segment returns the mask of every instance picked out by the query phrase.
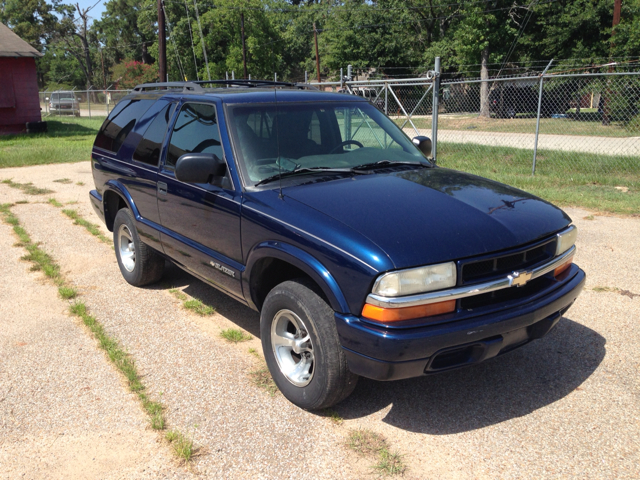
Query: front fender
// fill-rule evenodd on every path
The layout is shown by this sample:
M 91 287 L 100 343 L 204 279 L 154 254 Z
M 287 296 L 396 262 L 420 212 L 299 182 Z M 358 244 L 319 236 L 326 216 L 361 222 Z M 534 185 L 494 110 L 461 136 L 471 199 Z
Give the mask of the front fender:
M 243 280 L 243 292 L 251 292 L 250 279 L 255 263 L 264 258 L 276 258 L 287 262 L 301 270 L 311 277 L 320 287 L 329 301 L 334 311 L 346 313 L 349 309 L 346 299 L 334 277 L 324 265 L 313 256 L 297 247 L 278 241 L 267 241 L 259 244 L 253 248 L 249 255 Z M 246 299 L 252 308 L 256 308 L 256 299 L 247 297 L 253 296 L 245 294 Z

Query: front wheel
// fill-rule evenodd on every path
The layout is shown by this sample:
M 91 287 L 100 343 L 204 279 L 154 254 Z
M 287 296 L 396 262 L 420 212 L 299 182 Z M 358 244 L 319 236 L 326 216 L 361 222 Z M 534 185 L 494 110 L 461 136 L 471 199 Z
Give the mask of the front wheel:
M 114 246 L 119 267 L 123 276 L 128 283 L 134 286 L 141 286 L 156 282 L 162 277 L 164 266 L 164 259 L 154 250 L 141 241 L 136 228 L 132 212 L 127 208 L 123 208 L 118 211 L 114 220 L 113 231 Z
M 286 398 L 301 408 L 308 410 L 317 410 L 329 407 L 341 401 L 351 394 L 356 385 L 358 377 L 349 371 L 344 353 L 339 342 L 333 310 L 319 294 L 314 284 L 306 279 L 299 279 L 285 282 L 275 287 L 266 297 L 261 314 L 261 338 L 266 361 L 275 383 Z

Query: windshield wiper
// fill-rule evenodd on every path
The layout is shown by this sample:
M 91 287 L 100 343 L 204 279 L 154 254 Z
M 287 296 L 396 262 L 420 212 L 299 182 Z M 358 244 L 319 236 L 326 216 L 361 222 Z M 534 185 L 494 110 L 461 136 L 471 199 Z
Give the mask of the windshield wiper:
M 282 172 L 268 177 L 256 183 L 254 186 L 258 186 L 264 184 L 269 183 L 275 180 L 292 176 L 299 174 L 310 173 L 349 173 L 347 174 L 359 173 L 354 171 L 350 168 L 341 168 L 319 167 L 312 167 L 310 168 L 301 168 L 293 170 Z
M 372 170 L 378 168 L 385 168 L 389 166 L 402 165 L 408 165 L 419 166 L 429 168 L 433 167 L 433 165 L 425 160 L 425 161 L 410 162 L 408 161 L 401 161 L 381 160 L 381 161 L 359 165 L 351 168 L 350 170 L 357 173 L 364 171 Z

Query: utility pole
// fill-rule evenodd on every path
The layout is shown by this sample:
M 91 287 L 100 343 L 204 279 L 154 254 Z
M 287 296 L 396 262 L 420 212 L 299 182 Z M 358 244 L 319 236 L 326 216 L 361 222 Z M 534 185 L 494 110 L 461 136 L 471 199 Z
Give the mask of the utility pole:
M 616 26 L 620 23 L 621 12 L 621 8 L 622 0 L 614 0 L 614 7 L 611 38 L 610 53 L 611 55 L 613 53 L 615 30 Z M 609 125 L 611 120 L 610 115 L 609 97 L 612 93 L 608 87 L 606 93 L 603 103 L 602 115 L 602 125 Z M 610 62 L 609 73 L 613 73 L 615 69 L 613 62 Z M 607 80 L 607 84 L 609 84 L 611 80 Z
M 106 90 L 106 79 L 103 54 L 103 50 L 101 47 L 100 52 L 102 66 L 103 82 L 103 89 Z
M 317 31 L 315 22 L 314 21 L 313 26 L 315 43 L 316 63 L 317 75 L 317 79 L 318 83 L 321 83 L 320 68 L 320 62 L 318 50 L 318 46 Z
M 248 75 L 247 72 L 246 51 L 245 39 L 244 20 L 244 13 L 240 14 L 241 25 L 241 29 L 242 49 L 243 62 L 244 72 L 244 79 L 247 79 Z
M 162 0 L 157 0 L 158 26 L 158 40 L 159 56 L 158 61 L 160 82 L 167 82 L 167 71 L 166 48 L 166 41 L 165 20 Z

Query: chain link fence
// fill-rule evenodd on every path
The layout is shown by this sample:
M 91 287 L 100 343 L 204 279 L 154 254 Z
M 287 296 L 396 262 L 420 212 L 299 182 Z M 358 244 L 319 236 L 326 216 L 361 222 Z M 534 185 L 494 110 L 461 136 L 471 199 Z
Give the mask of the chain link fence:
M 129 90 L 87 90 L 83 91 L 75 90 L 56 90 L 39 92 L 40 103 L 43 119 L 47 121 L 47 117 L 66 116 L 71 116 L 91 118 L 96 117 L 106 117 L 117 103 L 131 91 Z
M 485 81 L 447 82 L 442 84 L 440 94 L 440 112 L 438 124 L 441 164 L 445 164 L 450 160 L 459 168 L 463 159 L 465 170 L 480 173 L 507 167 L 515 174 L 567 174 L 639 176 L 640 169 L 640 76 L 636 74 L 616 74 L 553 75 Z
M 508 181 L 516 177 L 537 175 L 571 179 L 579 178 L 582 183 L 619 182 L 640 186 L 640 72 L 615 73 L 553 74 L 483 80 L 442 80 L 438 89 L 437 144 L 437 160 L 440 165 Z M 376 80 L 315 85 L 321 88 L 347 92 L 365 97 L 394 120 L 411 137 L 418 135 L 435 136 L 436 131 L 433 127 L 433 80 L 425 78 L 396 81 Z
M 437 137 L 437 160 L 440 165 L 508 181 L 515 176 L 538 175 L 572 178 L 580 177 L 583 182 L 597 183 L 608 177 L 609 183 L 619 181 L 640 185 L 640 72 L 615 73 L 553 74 L 484 80 L 434 80 L 433 76 L 390 81 L 380 80 L 326 82 L 312 85 L 323 90 L 339 91 L 364 97 L 395 121 L 411 137 L 418 135 Z M 66 115 L 85 117 L 105 117 L 129 91 L 125 90 L 64 91 L 40 92 L 40 99 L 44 118 Z M 438 112 L 435 129 L 433 123 L 434 83 L 438 91 Z M 357 131 L 364 119 L 350 118 L 342 121 Z

